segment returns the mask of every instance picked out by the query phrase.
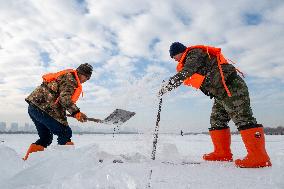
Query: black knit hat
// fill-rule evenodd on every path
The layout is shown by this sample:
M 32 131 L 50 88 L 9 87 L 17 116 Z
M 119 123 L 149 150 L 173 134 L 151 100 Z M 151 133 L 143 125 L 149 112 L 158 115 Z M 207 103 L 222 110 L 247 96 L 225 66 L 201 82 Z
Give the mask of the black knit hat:
M 76 69 L 78 73 L 79 73 L 86 76 L 86 77 L 90 78 L 92 74 L 93 68 L 89 63 L 85 63 L 83 64 L 82 64 Z
M 172 43 L 169 50 L 170 56 L 172 58 L 176 55 L 185 51 L 186 50 L 186 46 L 179 42 L 176 42 Z

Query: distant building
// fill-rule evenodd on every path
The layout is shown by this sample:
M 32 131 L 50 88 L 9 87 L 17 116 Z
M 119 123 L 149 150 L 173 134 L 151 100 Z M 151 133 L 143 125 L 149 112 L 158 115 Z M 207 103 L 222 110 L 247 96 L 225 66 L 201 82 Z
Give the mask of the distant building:
M 24 124 L 24 129 L 22 129 L 26 132 L 29 132 L 30 127 L 31 126 L 27 123 Z
M 17 132 L 18 130 L 18 126 L 19 128 L 18 123 L 14 122 L 10 124 L 12 125 L 11 126 L 10 131 L 13 132 Z
M 0 132 L 5 132 L 6 130 L 6 122 L 0 122 Z
M 25 123 L 24 126 L 23 131 L 26 132 L 35 132 L 36 130 L 35 126 L 28 123 Z

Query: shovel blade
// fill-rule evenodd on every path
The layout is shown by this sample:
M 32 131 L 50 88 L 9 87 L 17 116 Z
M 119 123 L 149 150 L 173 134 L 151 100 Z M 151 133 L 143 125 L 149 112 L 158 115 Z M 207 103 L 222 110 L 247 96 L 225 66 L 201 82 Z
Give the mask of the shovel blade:
M 113 110 L 115 111 L 113 112 L 103 120 L 103 123 L 110 124 L 120 125 L 124 123 L 129 120 L 129 119 L 135 115 L 135 112 L 131 112 L 126 110 L 120 109 L 115 109 L 117 110 Z

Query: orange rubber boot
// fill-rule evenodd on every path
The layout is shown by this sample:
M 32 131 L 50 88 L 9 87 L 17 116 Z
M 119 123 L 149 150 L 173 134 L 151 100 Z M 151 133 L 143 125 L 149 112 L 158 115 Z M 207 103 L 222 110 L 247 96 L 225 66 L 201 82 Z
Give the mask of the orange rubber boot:
M 74 144 L 71 140 L 70 142 L 68 142 L 64 145 L 74 145 Z
M 246 157 L 243 160 L 239 159 L 235 160 L 235 164 L 237 167 L 246 168 L 255 168 L 272 166 L 270 159 L 266 151 L 265 146 L 265 140 L 263 127 L 260 127 L 256 128 L 252 128 L 240 131 L 242 139 L 244 143 L 248 153 Z
M 30 153 L 41 151 L 44 151 L 44 147 L 40 145 L 35 144 L 31 144 L 29 148 L 26 153 L 25 157 L 21 159 L 26 160 L 28 159 Z
M 230 130 L 229 128 L 225 128 L 225 129 L 209 131 L 214 147 L 214 151 L 212 153 L 206 154 L 203 155 L 203 159 L 207 161 L 232 161 L 232 155 L 230 147 L 231 141 L 231 137 Z

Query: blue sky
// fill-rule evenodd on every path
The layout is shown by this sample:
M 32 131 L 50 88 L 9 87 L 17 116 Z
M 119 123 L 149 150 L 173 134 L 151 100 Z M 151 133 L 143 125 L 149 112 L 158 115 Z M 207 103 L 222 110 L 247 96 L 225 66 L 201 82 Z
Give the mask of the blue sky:
M 85 97 L 78 102 L 81 110 L 91 117 L 103 118 L 116 108 L 122 108 L 137 112 L 136 116 L 127 123 L 125 127 L 133 127 L 145 132 L 152 132 L 155 125 L 158 102 L 156 95 L 162 80 L 174 75 L 176 63 L 171 60 L 168 53 L 169 46 L 172 42 L 179 41 L 187 45 L 205 44 L 220 47 L 227 58 L 237 62 L 236 67 L 240 68 L 246 75 L 245 79 L 249 87 L 253 112 L 259 123 L 273 127 L 284 124 L 284 78 L 283 48 L 284 36 L 284 2 L 279 0 L 267 1 L 251 1 L 241 0 L 232 2 L 223 0 L 214 2 L 207 0 L 196 1 L 190 0 L 160 0 L 154 1 L 142 0 L 115 0 L 111 1 L 95 0 L 66 0 L 58 1 L 54 0 L 46 1 L 40 0 L 20 1 L 12 0 L 8 1 L 0 0 L 0 68 L 0 107 L 0 120 L 9 122 L 18 121 L 21 125 L 25 122 L 31 122 L 27 114 L 27 105 L 23 99 L 41 82 L 41 77 L 44 73 L 69 68 L 75 68 L 85 62 L 91 63 L 95 69 L 91 81 L 83 85 Z M 164 97 L 161 124 L 161 132 L 194 131 L 206 131 L 209 126 L 210 113 L 213 101 L 200 92 L 190 88 L 182 86 Z M 70 120 L 70 124 L 77 124 L 74 120 Z M 234 123 L 229 123 L 234 131 Z

